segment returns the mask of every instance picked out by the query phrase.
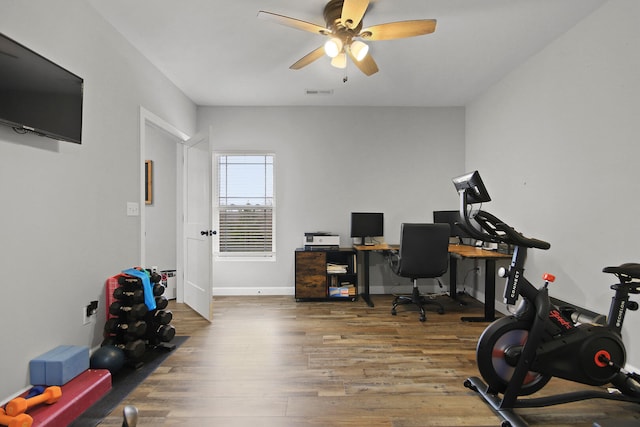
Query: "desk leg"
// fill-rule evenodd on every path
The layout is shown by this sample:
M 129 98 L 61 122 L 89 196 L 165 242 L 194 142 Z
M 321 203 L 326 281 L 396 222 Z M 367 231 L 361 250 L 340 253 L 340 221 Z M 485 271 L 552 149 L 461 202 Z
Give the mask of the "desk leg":
M 496 319 L 495 314 L 495 273 L 496 260 L 488 258 L 485 261 L 485 292 L 484 313 L 484 317 L 462 317 L 461 320 L 471 322 L 491 322 Z
M 457 289 L 457 260 L 460 258 L 454 254 L 450 254 L 450 262 L 449 267 L 450 271 L 449 286 L 449 294 L 450 298 L 457 302 L 459 305 L 464 306 L 468 304 L 460 298 L 458 298 Z
M 375 307 L 370 297 L 369 286 L 369 251 L 359 251 L 363 256 L 363 283 L 364 291 L 360 295 L 365 302 L 366 302 L 369 307 Z
M 451 299 L 457 300 L 457 291 L 456 286 L 457 288 L 457 257 L 453 256 L 450 256 L 450 263 L 449 267 L 450 271 L 449 284 L 449 295 Z

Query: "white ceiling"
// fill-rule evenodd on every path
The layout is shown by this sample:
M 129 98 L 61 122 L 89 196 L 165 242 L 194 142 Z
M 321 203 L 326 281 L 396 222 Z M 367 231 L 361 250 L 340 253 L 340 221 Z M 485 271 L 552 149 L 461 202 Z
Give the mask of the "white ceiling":
M 335 106 L 461 106 L 466 104 L 542 48 L 564 33 L 607 0 L 372 0 L 364 19 L 364 27 L 389 22 L 413 19 L 437 19 L 437 28 L 434 34 L 405 39 L 369 42 L 371 54 L 379 66 L 380 72 L 367 77 L 351 64 L 344 71 L 333 68 L 325 56 L 299 71 L 290 70 L 289 66 L 325 42 L 324 36 L 302 31 L 257 18 L 258 11 L 265 10 L 324 26 L 323 11 L 326 0 L 87 0 L 109 22 L 197 105 L 256 106 L 330 105 Z M 307 90 L 333 91 L 332 95 L 306 95 Z

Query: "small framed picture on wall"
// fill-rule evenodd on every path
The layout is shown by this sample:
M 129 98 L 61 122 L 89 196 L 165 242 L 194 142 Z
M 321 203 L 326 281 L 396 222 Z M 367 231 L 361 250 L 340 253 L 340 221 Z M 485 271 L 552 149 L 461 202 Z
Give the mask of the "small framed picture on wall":
M 149 160 L 145 160 L 145 204 L 149 205 L 152 204 L 153 198 L 152 200 L 153 194 L 153 161 Z

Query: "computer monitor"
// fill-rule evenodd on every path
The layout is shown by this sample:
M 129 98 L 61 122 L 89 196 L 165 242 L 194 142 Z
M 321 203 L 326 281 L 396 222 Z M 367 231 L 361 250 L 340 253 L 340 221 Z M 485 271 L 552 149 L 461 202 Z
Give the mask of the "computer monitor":
M 383 213 L 359 212 L 351 212 L 351 237 L 362 238 L 364 244 L 373 244 L 372 237 L 384 236 L 384 217 Z
M 447 210 L 443 211 L 433 211 L 433 223 L 446 223 L 450 225 L 450 237 L 455 237 L 459 239 L 468 238 L 472 238 L 464 230 L 456 225 L 456 223 L 460 223 L 462 222 L 459 211 L 455 210 Z
M 454 178 L 453 177 L 453 182 L 458 193 L 465 192 L 466 199 L 466 203 L 469 204 L 482 203 L 492 201 L 478 171 L 476 171 Z

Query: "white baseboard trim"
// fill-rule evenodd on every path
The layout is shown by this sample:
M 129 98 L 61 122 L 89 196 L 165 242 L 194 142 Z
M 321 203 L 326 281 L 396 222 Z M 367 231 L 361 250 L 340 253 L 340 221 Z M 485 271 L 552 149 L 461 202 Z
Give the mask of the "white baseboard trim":
M 372 295 L 383 295 L 389 293 L 387 289 L 383 286 L 377 285 L 370 285 L 369 292 Z
M 239 287 L 214 287 L 212 292 L 214 296 L 245 296 L 266 295 L 295 296 L 295 289 L 292 287 Z

